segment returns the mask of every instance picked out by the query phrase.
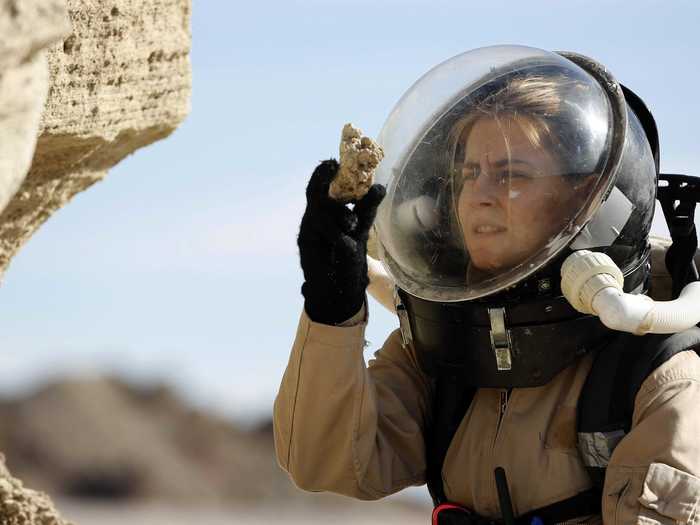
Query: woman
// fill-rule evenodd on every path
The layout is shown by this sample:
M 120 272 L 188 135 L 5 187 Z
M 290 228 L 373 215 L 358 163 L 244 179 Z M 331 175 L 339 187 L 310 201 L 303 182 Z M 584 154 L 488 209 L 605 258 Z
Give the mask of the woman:
M 523 48 L 482 49 L 447 61 L 418 82 L 394 110 L 379 139 L 388 152 L 377 176 L 389 189 L 377 185 L 351 209 L 328 198 L 327 190 L 338 164 L 327 160 L 316 169 L 307 188 L 308 203 L 299 235 L 305 305 L 290 358 L 274 408 L 277 460 L 302 489 L 332 491 L 362 499 L 376 499 L 427 481 L 436 504 L 453 503 L 458 507 L 433 516 L 438 523 L 484 523 L 514 515 L 527 523 L 604 523 L 692 523 L 699 519 L 700 469 L 700 357 L 693 351 L 680 351 L 651 371 L 634 397 L 634 412 L 623 438 L 602 432 L 583 434 L 576 420 L 582 393 L 599 355 L 611 354 L 614 336 L 593 317 L 578 314 L 562 300 L 557 280 L 562 259 L 578 247 L 590 247 L 609 254 L 626 274 L 625 284 L 638 293 L 646 291 L 648 240 L 657 174 L 654 157 L 643 128 L 618 86 L 594 62 Z M 366 242 L 378 205 L 384 199 L 376 219 L 384 264 L 397 281 L 401 329 L 392 333 L 367 367 L 362 356 L 366 310 L 364 294 L 367 284 Z M 601 438 L 609 453 L 603 466 L 602 494 L 592 489 Z M 454 72 L 463 75 L 445 97 L 444 78 Z M 446 101 L 429 107 L 431 92 L 442 93 Z M 480 60 L 490 66 L 476 76 L 471 72 Z M 509 495 L 494 471 L 506 472 Z M 401 131 L 409 125 L 417 130 L 409 141 Z

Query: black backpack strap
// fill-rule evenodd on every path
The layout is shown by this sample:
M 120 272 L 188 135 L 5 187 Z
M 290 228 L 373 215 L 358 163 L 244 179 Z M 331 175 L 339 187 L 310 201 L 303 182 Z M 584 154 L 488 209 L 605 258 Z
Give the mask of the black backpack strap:
M 449 446 L 458 428 L 472 401 L 476 391 L 474 387 L 464 386 L 460 380 L 460 375 L 455 371 L 442 368 L 439 373 L 436 380 L 433 401 L 432 429 L 426 436 L 427 485 L 435 506 L 447 501 L 444 491 L 442 479 L 442 469 Z
M 642 339 L 631 334 L 621 332 L 616 334 L 609 344 L 597 353 L 578 401 L 577 431 L 579 452 L 591 478 L 594 486 L 602 490 L 606 468 L 613 450 L 625 433 L 626 421 L 632 418 L 626 403 L 630 369 L 628 359 L 630 350 L 638 350 Z
M 546 525 L 565 522 L 571 520 L 588 516 L 597 515 L 601 514 L 601 494 L 595 487 L 577 494 L 572 497 L 529 512 L 519 516 L 516 520 L 516 524 L 525 524 L 530 525 L 535 518 L 539 518 L 540 522 Z
M 675 334 L 647 335 L 648 341 L 644 348 L 643 359 L 636 360 L 630 372 L 630 382 L 625 403 L 629 406 L 630 421 L 627 431 L 631 425 L 631 417 L 637 393 L 645 379 L 655 370 L 679 352 L 693 350 L 700 353 L 700 328 L 694 327 Z
M 693 262 L 698 246 L 697 234 L 694 219 L 696 205 L 700 200 L 700 178 L 686 175 L 672 174 L 660 174 L 658 178 L 666 184 L 658 187 L 657 197 L 661 204 L 673 243 L 666 252 L 665 263 L 667 269 L 672 278 L 672 297 L 677 298 L 683 287 L 689 283 L 698 280 L 698 270 Z
M 595 487 L 602 492 L 607 465 L 616 446 L 631 428 L 634 406 L 637 394 L 644 380 L 656 369 L 679 352 L 700 349 L 700 328 L 694 327 L 686 331 L 674 334 L 649 334 L 642 337 L 620 332 L 611 343 L 597 354 L 579 399 L 577 425 L 579 452 Z

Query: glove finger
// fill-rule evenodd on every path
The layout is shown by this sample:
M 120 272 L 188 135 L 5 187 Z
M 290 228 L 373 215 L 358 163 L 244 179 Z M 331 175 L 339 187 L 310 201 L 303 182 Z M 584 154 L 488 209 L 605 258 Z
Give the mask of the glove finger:
M 339 259 L 346 261 L 350 260 L 356 253 L 358 248 L 357 241 L 348 235 L 341 235 L 338 240 L 336 244 L 336 253 Z
M 328 195 L 329 185 L 337 173 L 339 166 L 338 162 L 334 159 L 328 159 L 320 163 L 315 169 L 310 179 L 306 189 L 307 204 L 314 205 L 333 200 Z
M 330 159 L 321 163 L 315 170 L 307 187 L 307 213 L 314 216 L 314 220 L 320 228 L 328 225 L 326 237 L 331 238 L 338 232 L 349 233 L 355 230 L 357 226 L 357 219 L 354 211 L 350 210 L 345 203 L 337 201 L 328 195 L 328 190 L 330 183 L 336 175 L 339 165 L 335 160 Z
M 304 276 L 307 281 L 324 282 L 327 278 L 328 269 L 333 267 L 336 263 L 335 247 L 335 243 L 327 240 L 317 232 L 307 230 L 300 234 L 297 240 L 299 251 L 300 261 Z
M 330 250 L 333 245 L 343 233 L 337 223 L 333 220 L 319 220 L 318 216 L 306 213 L 303 218 L 298 237 L 298 243 L 300 247 L 303 245 L 311 249 L 326 252 Z
M 370 228 L 375 218 L 378 206 L 385 196 L 386 190 L 384 186 L 380 184 L 375 184 L 370 187 L 368 192 L 355 206 L 354 211 L 358 219 L 356 231 L 357 238 L 367 236 Z
M 350 234 L 356 230 L 358 226 L 358 217 L 355 211 L 348 208 L 345 204 L 341 204 L 334 201 L 328 205 L 328 211 L 332 218 L 333 225 L 336 229 L 344 234 Z
M 307 208 L 302 223 L 302 229 L 307 230 L 312 230 L 329 242 L 334 242 L 343 234 L 350 234 L 355 231 L 357 227 L 358 219 L 355 213 L 344 205 L 336 203 L 329 203 Z

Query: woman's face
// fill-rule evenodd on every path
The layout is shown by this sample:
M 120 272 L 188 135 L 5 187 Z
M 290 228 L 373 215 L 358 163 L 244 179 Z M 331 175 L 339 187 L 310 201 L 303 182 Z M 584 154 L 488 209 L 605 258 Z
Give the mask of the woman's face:
M 456 175 L 463 178 L 462 189 L 457 202 L 459 221 L 472 264 L 480 270 L 491 272 L 512 268 L 543 248 L 551 238 L 560 232 L 578 208 L 576 197 L 582 192 L 573 188 L 570 177 L 561 176 L 562 168 L 559 162 L 542 148 L 534 146 L 528 139 L 517 117 L 499 119 L 483 117 L 476 121 L 471 128 L 465 143 L 463 164 Z

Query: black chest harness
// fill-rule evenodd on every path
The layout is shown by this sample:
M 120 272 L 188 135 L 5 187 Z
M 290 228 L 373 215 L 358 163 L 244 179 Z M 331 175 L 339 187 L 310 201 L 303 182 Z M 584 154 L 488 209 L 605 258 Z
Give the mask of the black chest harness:
M 453 370 L 442 370 L 437 377 L 434 401 L 433 433 L 427 438 L 428 487 L 435 506 L 433 521 L 434 525 L 483 524 L 551 524 L 600 513 L 603 486 L 606 468 L 615 447 L 630 429 L 636 394 L 648 375 L 670 358 L 682 351 L 700 351 L 700 328 L 695 327 L 684 332 L 671 335 L 648 335 L 640 337 L 625 333 L 615 333 L 597 354 L 578 401 L 577 427 L 579 454 L 593 482 L 592 488 L 573 497 L 513 518 L 504 473 L 496 474 L 496 478 L 503 520 L 489 520 L 449 503 L 444 492 L 441 473 L 448 447 L 476 392 L 476 387 L 465 387 Z

